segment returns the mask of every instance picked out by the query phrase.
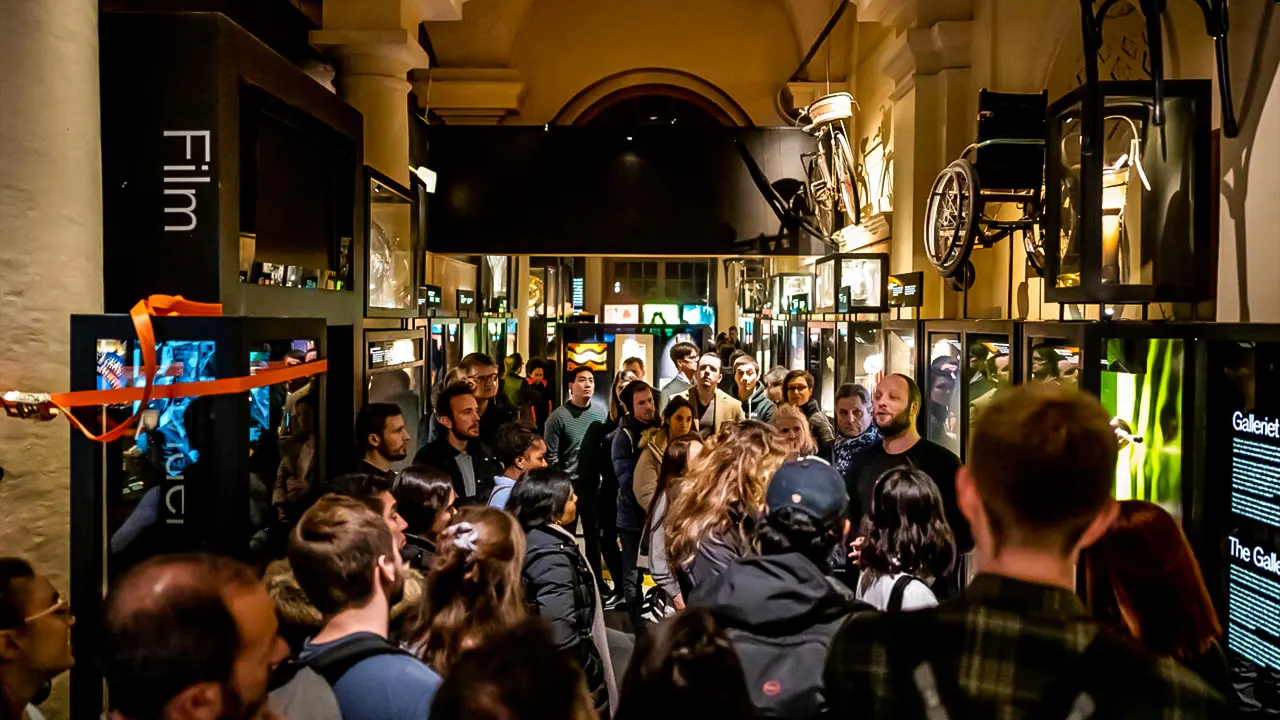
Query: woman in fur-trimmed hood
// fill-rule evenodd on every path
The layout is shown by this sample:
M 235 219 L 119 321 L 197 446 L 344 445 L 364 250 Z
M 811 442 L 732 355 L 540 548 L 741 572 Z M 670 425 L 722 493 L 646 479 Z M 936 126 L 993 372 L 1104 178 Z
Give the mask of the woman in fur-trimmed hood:
M 263 580 L 275 608 L 280 626 L 280 635 L 287 641 L 292 652 L 296 655 L 307 638 L 315 635 L 324 626 L 324 618 L 297 582 L 288 559 L 274 561 L 267 569 Z M 425 578 L 419 571 L 404 567 L 405 579 L 402 597 L 392 607 L 390 613 L 390 639 L 394 642 L 400 641 L 400 632 L 406 622 L 423 604 Z

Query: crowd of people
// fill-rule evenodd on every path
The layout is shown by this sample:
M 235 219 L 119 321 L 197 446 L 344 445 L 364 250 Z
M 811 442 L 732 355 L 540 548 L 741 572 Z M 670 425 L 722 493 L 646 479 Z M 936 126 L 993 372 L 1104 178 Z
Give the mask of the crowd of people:
M 565 401 L 555 408 L 540 364 L 527 370 L 473 353 L 450 373 L 427 418 L 404 418 L 396 404 L 369 404 L 356 419 L 363 458 L 355 472 L 332 479 L 288 532 L 287 553 L 260 573 L 237 560 L 203 553 L 154 556 L 127 570 L 109 589 L 95 658 L 105 677 L 112 720 L 298 718 L 321 720 L 681 718 L 1215 718 L 1229 712 L 1232 690 L 1216 614 L 1190 547 L 1175 518 L 1151 503 L 1111 499 L 1118 445 L 1107 415 L 1094 397 L 1055 385 L 1020 385 L 989 399 L 965 463 L 916 431 L 925 398 L 907 375 L 887 375 L 873 389 L 844 385 L 835 394 L 835 418 L 818 408 L 811 374 L 761 367 L 727 339 L 712 352 L 679 342 L 669 356 L 679 376 L 660 389 L 648 384 L 643 360 L 627 359 L 600 403 L 593 371 L 581 366 L 564 373 Z M 51 680 L 71 667 L 71 608 L 46 577 L 21 559 L 0 557 L 0 720 L 35 720 Z

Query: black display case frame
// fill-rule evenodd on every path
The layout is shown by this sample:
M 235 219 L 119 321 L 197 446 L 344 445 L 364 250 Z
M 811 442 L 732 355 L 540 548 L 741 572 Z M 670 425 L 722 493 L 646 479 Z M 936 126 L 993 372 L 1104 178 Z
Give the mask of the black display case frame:
M 1183 158 L 1182 176 L 1192 217 L 1188 220 L 1160 218 L 1177 231 L 1185 227 L 1190 236 L 1191 247 L 1179 248 L 1169 238 L 1156 236 L 1150 225 L 1157 224 L 1143 214 L 1142 235 L 1131 238 L 1133 245 L 1159 248 L 1153 255 L 1153 281 L 1149 284 L 1124 284 L 1104 281 L 1103 255 L 1104 139 L 1104 115 L 1143 115 L 1134 119 L 1144 124 L 1140 132 L 1149 144 L 1160 138 L 1160 144 L 1144 149 L 1144 155 L 1161 155 L 1169 152 L 1163 141 L 1170 127 L 1154 125 L 1138 106 L 1154 107 L 1155 84 L 1151 81 L 1107 81 L 1083 85 L 1054 102 L 1049 109 L 1045 213 L 1043 218 L 1045 267 L 1045 298 L 1048 302 L 1130 304 L 1161 302 L 1197 302 L 1209 299 L 1212 288 L 1210 245 L 1211 226 L 1218 219 L 1211 215 L 1211 82 L 1207 80 L 1173 80 L 1164 82 L 1164 102 L 1189 101 L 1195 109 L 1191 118 L 1166 114 L 1166 123 L 1191 125 L 1184 130 L 1192 137 L 1191 158 Z M 1058 278 L 1062 272 L 1063 185 L 1066 179 L 1060 154 L 1063 141 L 1060 119 L 1077 113 L 1082 125 L 1078 199 L 1080 206 L 1074 213 L 1080 259 L 1078 284 L 1058 288 Z M 1184 281 L 1169 278 L 1178 273 L 1186 273 Z M 1162 164 L 1152 170 L 1167 176 Z
M 1010 377 L 1012 384 L 1022 377 L 1022 323 L 1014 320 L 990 320 L 986 319 L 946 320 L 929 319 L 921 321 L 921 334 L 917 340 L 918 382 L 922 397 L 918 425 L 922 436 L 941 444 L 946 444 L 931 436 L 928 425 L 928 413 L 932 387 L 931 369 L 933 361 L 930 357 L 934 334 L 956 335 L 960 353 L 956 380 L 960 397 L 960 410 L 957 417 L 958 429 L 958 457 L 963 461 L 966 457 L 972 420 L 971 415 L 971 374 L 968 369 L 968 351 L 972 344 L 971 336 L 1002 336 L 1007 339 L 1010 358 Z
M 107 580 L 106 493 L 104 482 L 108 454 L 103 446 L 72 428 L 70 440 L 71 482 L 70 518 L 71 598 L 79 620 L 71 632 L 78 657 L 102 658 L 101 620 Z M 201 543 L 210 551 L 249 559 L 250 453 L 250 407 L 246 393 L 208 396 L 212 414 L 219 420 L 209 424 L 209 444 L 218 451 L 208 453 L 205 477 L 217 479 L 204 497 L 208 504 L 185 503 L 182 521 L 190 514 L 194 526 L 207 533 Z M 226 317 L 153 317 L 152 322 L 157 343 L 169 341 L 212 341 L 216 344 L 213 370 L 218 378 L 250 376 L 249 353 L 269 341 L 313 339 L 318 358 L 326 358 L 329 344 L 324 320 L 312 318 Z M 129 315 L 71 315 L 70 390 L 75 391 L 98 389 L 98 339 L 133 340 L 136 331 Z M 337 448 L 354 442 L 350 421 L 353 411 L 342 392 L 332 393 L 325 374 L 319 375 L 318 483 L 330 476 Z M 97 717 L 104 707 L 101 668 L 93 661 L 79 663 L 71 670 L 71 717 Z
M 813 266 L 813 288 L 811 300 L 811 311 L 821 313 L 842 313 L 874 314 L 887 312 L 889 308 L 889 255 L 885 253 L 832 253 L 817 260 Z M 844 263 L 847 259 L 879 263 L 879 287 L 875 299 L 875 304 L 853 306 L 851 299 L 846 306 L 841 307 L 841 290 L 844 286 Z M 831 266 L 833 295 L 831 304 L 825 304 L 819 294 L 819 276 L 827 266 Z

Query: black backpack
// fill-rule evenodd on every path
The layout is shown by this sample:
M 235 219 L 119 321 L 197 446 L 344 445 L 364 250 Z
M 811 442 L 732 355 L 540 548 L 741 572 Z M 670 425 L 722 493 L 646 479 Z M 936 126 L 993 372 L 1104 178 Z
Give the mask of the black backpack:
M 366 659 L 377 656 L 398 654 L 412 657 L 414 656 L 385 639 L 371 634 L 363 634 L 344 642 L 341 642 L 310 657 L 304 661 L 291 657 L 277 667 L 272 673 L 270 689 L 274 690 L 283 687 L 293 680 L 302 668 L 308 668 L 322 677 L 332 687 L 348 671 L 357 664 Z
M 1095 720 L 1142 717 L 1143 697 L 1134 679 L 1153 677 L 1154 660 L 1137 652 L 1121 639 L 1100 629 L 1089 645 L 1044 692 L 1039 700 L 1023 717 L 1036 720 Z M 953 672 L 940 672 L 930 655 L 935 649 L 937 619 L 936 610 L 894 614 L 893 642 L 889 649 L 890 680 L 899 699 L 899 718 L 906 720 L 965 720 L 978 717 Z
M 824 686 L 824 667 L 831 642 L 837 632 L 851 616 L 863 612 L 874 612 L 872 606 L 849 598 L 845 613 L 834 614 L 823 622 L 813 624 L 807 619 L 799 621 L 792 627 L 778 627 L 765 634 L 746 628 L 726 627 L 725 632 L 730 638 L 741 661 L 752 700 L 761 718 L 816 718 L 826 712 L 827 704 Z

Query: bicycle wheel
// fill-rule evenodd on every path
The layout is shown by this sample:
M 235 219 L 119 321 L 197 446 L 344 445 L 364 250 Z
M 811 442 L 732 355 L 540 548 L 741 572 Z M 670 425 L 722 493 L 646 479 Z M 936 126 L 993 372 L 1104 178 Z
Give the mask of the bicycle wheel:
M 854 162 L 852 152 L 844 132 L 837 127 L 833 131 L 833 153 L 832 160 L 835 167 L 840 197 L 843 208 L 845 225 L 861 225 L 861 211 L 859 195 L 854 177 Z
M 822 234 L 823 239 L 830 238 L 834 229 L 835 206 L 829 172 L 820 148 L 809 164 L 806 173 L 806 183 L 809 207 L 813 215 L 815 228 Z M 818 144 L 821 145 L 821 137 Z
M 974 225 L 977 212 L 979 187 L 976 173 L 969 160 L 961 159 L 952 163 L 937 177 L 926 203 L 924 232 L 923 237 L 927 258 L 944 277 L 953 277 L 968 260 L 974 241 Z

